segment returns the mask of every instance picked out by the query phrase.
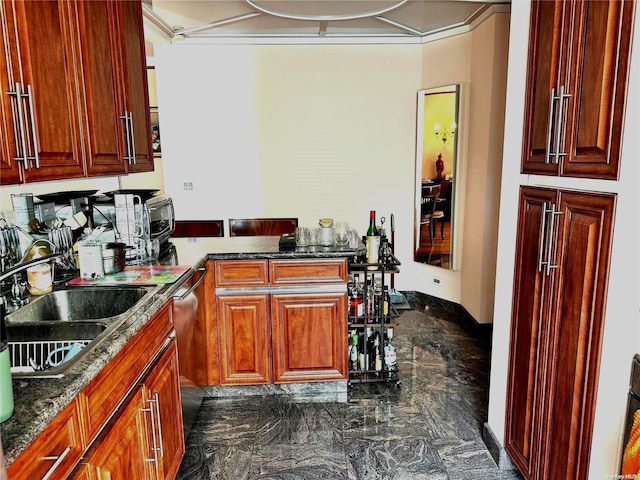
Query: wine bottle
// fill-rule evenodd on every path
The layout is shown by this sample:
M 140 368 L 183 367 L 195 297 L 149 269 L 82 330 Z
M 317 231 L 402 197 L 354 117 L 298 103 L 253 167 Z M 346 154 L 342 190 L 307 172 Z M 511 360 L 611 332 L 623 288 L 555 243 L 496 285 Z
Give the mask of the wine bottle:
M 397 367 L 397 354 L 395 346 L 393 344 L 393 340 L 394 332 L 393 327 L 388 327 L 386 334 L 386 338 L 384 348 L 384 360 L 389 377 L 396 371 Z
M 365 296 L 367 323 L 374 323 L 375 319 L 375 295 L 373 286 L 371 278 L 366 278 Z
M 374 368 L 377 373 L 382 371 L 382 353 L 380 349 L 380 337 L 379 332 L 376 331 L 374 339 Z
M 350 298 L 350 315 L 356 318 L 359 318 L 363 316 L 363 297 L 362 292 L 359 281 L 359 274 L 355 274 L 354 279 L 352 291 Z
M 358 334 L 356 330 L 352 330 L 350 337 L 350 343 L 351 345 L 349 359 L 350 357 L 350 369 L 353 371 L 358 370 L 358 359 L 359 355 L 358 350 Z
M 389 313 L 389 305 L 391 304 L 389 291 L 389 287 L 385 284 L 383 291 L 383 310 L 384 320 L 387 324 L 390 320 Z
M 371 210 L 370 212 L 370 216 L 368 229 L 366 235 L 369 236 L 375 236 L 376 234 L 376 214 L 375 210 Z

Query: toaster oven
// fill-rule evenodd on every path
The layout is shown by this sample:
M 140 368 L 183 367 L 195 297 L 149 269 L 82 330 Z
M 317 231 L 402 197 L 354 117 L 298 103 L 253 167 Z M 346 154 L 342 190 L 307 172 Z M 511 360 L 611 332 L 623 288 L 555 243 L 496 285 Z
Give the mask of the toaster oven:
M 175 213 L 173 203 L 171 198 L 167 196 L 162 195 L 153 197 L 144 203 L 145 220 L 144 229 L 145 237 L 152 240 L 158 240 L 161 246 L 167 242 L 175 230 Z

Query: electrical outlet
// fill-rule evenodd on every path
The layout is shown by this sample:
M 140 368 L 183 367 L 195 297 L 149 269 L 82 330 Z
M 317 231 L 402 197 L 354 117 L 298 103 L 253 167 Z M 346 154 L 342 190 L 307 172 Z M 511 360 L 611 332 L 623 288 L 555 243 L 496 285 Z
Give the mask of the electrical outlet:
M 187 191 L 192 191 L 193 189 L 193 182 L 184 182 L 183 185 L 183 189 Z
M 433 284 L 439 287 L 440 286 L 442 286 L 442 281 L 441 279 L 437 277 L 433 277 Z

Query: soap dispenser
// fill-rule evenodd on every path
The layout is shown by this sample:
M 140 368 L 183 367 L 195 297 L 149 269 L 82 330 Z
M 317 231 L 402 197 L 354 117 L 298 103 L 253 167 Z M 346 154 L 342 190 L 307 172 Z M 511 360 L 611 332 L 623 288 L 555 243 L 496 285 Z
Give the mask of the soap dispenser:
M 5 421 L 13 415 L 14 403 L 10 365 L 10 358 L 5 323 L 5 305 L 3 300 L 0 300 L 0 423 Z

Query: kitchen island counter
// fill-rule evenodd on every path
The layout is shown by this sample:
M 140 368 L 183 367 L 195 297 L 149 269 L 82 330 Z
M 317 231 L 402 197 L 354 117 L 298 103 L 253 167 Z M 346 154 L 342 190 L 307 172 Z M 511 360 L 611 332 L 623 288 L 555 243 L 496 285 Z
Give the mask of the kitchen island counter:
M 213 260 L 236 260 L 269 259 L 323 258 L 350 258 L 365 255 L 365 247 L 363 243 L 359 242 L 358 248 L 342 247 L 326 247 L 320 246 L 298 247 L 287 250 L 279 250 L 279 236 L 253 236 L 251 237 L 194 237 L 172 238 L 171 243 L 175 246 L 177 254 L 177 263 L 181 265 L 194 265 L 200 263 L 206 257 Z
M 224 237 L 172 238 L 171 242 L 175 248 L 175 254 L 169 262 L 192 268 L 173 284 L 155 286 L 137 306 L 127 313 L 129 317 L 120 328 L 77 363 L 63 378 L 53 378 L 13 379 L 15 409 L 12 417 L 0 425 L 2 442 L 7 463 L 11 464 L 20 454 L 45 428 L 109 362 L 146 323 L 169 301 L 191 274 L 207 260 L 293 259 L 300 258 L 351 258 L 364 253 L 364 245 L 360 243 L 357 249 L 335 247 L 298 247 L 292 250 L 279 251 L 279 237 L 259 236 L 255 237 Z

